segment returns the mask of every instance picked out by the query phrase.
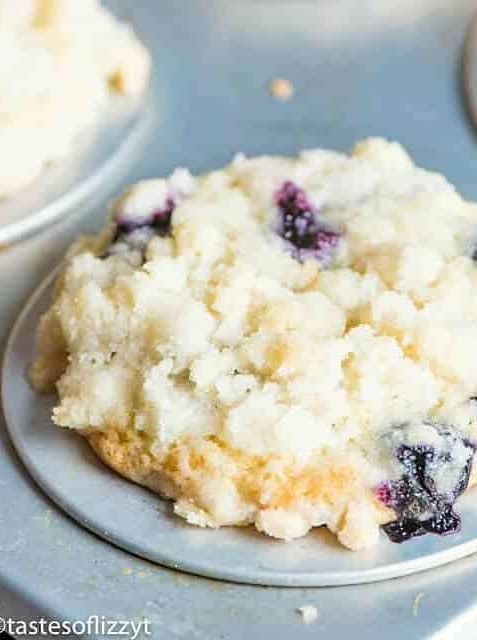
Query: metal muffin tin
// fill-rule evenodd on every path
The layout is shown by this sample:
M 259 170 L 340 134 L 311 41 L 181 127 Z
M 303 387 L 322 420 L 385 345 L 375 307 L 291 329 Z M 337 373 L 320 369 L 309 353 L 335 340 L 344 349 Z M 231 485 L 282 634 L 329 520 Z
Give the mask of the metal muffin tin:
M 117 1 L 108 3 L 115 12 L 131 17 L 153 53 L 155 67 L 151 90 L 154 97 L 150 131 L 127 173 L 102 185 L 109 195 L 136 179 L 169 173 L 174 166 L 186 165 L 196 172 L 204 172 L 229 160 L 235 152 L 289 154 L 306 147 L 348 148 L 355 140 L 372 134 L 401 140 L 420 164 L 444 172 L 465 196 L 477 199 L 474 173 L 476 150 L 457 85 L 462 45 L 474 3 L 466 1 L 416 0 L 405 9 L 390 1 L 359 3 L 349 0 L 332 3 L 321 1 L 245 0 L 239 4 L 223 0 L 188 0 L 183 3 Z M 70 521 L 32 486 L 5 439 L 0 454 L 0 505 L 15 501 L 15 509 L 0 511 L 0 547 L 5 551 L 0 566 L 0 611 L 32 613 L 39 611 L 58 617 L 81 617 L 93 612 L 105 615 L 148 616 L 154 623 L 155 637 L 227 638 L 311 637 L 330 632 L 334 637 L 399 638 L 470 638 L 477 573 L 470 558 L 429 572 L 375 584 L 317 589 L 262 588 L 196 578 L 165 569 L 108 545 Z M 1 334 L 5 336 L 23 301 L 40 276 L 52 269 L 69 240 L 80 230 L 99 226 L 107 198 L 92 192 L 88 210 L 72 209 L 73 216 L 47 233 L 0 254 L 0 277 L 4 280 L 0 313 Z M 280 76 L 289 79 L 296 91 L 288 102 L 276 101 L 266 90 L 270 81 Z M 316 623 L 304 626 L 295 609 L 302 604 L 314 604 L 320 613 Z M 150 501 L 151 495 L 111 475 L 111 482 L 139 500 Z M 471 502 L 464 501 L 464 524 L 474 527 Z M 432 545 L 436 539 L 426 537 L 416 544 Z M 413 542 L 398 548 L 411 555 Z M 25 341 L 22 354 L 24 364 L 29 346 Z M 430 557 L 429 548 L 422 547 L 422 558 Z M 121 519 L 112 509 L 111 518 Z

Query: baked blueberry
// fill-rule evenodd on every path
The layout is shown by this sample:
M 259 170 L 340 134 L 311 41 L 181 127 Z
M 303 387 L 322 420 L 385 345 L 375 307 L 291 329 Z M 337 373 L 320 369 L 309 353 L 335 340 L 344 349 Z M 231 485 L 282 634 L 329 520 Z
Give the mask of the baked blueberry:
M 402 542 L 413 537 L 429 533 L 444 535 L 458 531 L 460 527 L 460 518 L 453 510 L 454 503 L 467 487 L 469 480 L 475 448 L 467 439 L 461 437 L 456 430 L 451 427 L 426 423 L 425 427 L 434 429 L 437 433 L 432 438 L 432 443 L 428 442 L 410 444 L 406 436 L 406 425 L 397 427 L 402 433 L 404 442 L 396 446 L 393 452 L 401 472 L 400 477 L 387 483 L 383 483 L 376 488 L 375 493 L 382 503 L 395 511 L 397 519 L 383 526 L 383 530 L 393 542 Z
M 139 229 L 147 228 L 152 230 L 158 235 L 162 237 L 167 236 L 170 232 L 173 211 L 175 206 L 174 200 L 170 197 L 168 197 L 164 206 L 151 212 L 148 216 L 140 218 L 135 218 L 132 216 L 121 218 L 116 221 L 116 231 L 113 242 L 125 239 L 131 233 Z
M 278 217 L 277 232 L 284 239 L 291 251 L 292 256 L 301 262 L 312 257 L 324 265 L 329 262 L 341 236 L 329 226 L 318 213 L 315 207 L 311 204 L 303 190 L 291 181 L 286 181 L 276 194 L 276 202 L 278 209 Z
M 101 257 L 106 258 L 112 255 L 133 250 L 144 252 L 151 239 L 156 235 L 160 237 L 167 237 L 170 233 L 172 220 L 172 216 L 175 206 L 175 202 L 172 197 L 168 197 L 163 207 L 153 210 L 149 215 L 140 217 L 135 217 L 131 214 L 118 216 L 115 221 L 115 231 L 112 241 L 110 245 Z

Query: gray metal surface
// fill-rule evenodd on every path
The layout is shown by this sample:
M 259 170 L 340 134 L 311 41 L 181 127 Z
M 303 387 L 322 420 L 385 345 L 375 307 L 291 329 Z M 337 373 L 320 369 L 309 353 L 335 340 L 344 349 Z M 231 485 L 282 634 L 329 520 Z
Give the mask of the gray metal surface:
M 462 39 L 474 2 L 439 2 L 413 15 L 420 2 L 369 2 L 309 0 L 245 0 L 237 4 L 226 0 L 186 0 L 180 3 L 125 1 L 110 4 L 131 15 L 155 53 L 156 67 L 153 83 L 156 98 L 155 129 L 125 178 L 105 185 L 103 192 L 62 223 L 0 255 L 0 349 L 27 296 L 52 268 L 77 230 L 98 227 L 106 199 L 131 180 L 169 172 L 176 165 L 188 165 L 195 171 L 204 171 L 229 159 L 235 151 L 290 153 L 302 147 L 327 146 L 343 149 L 362 136 L 379 134 L 402 140 L 420 163 L 445 172 L 465 195 L 476 198 L 475 167 L 477 148 L 463 114 L 456 83 Z M 164 569 L 126 553 L 92 535 L 64 515 L 36 488 L 13 453 L 0 420 L 0 615 L 34 616 L 45 612 L 57 618 L 84 618 L 93 613 L 112 617 L 151 618 L 155 638 L 242 639 L 308 637 L 414 639 L 472 638 L 476 636 L 477 568 L 473 557 L 421 574 L 370 585 L 315 589 L 264 588 L 216 582 Z M 278 76 L 289 77 L 296 89 L 293 99 L 286 103 L 275 102 L 266 92 L 268 81 Z M 312 625 L 304 625 L 294 609 L 306 603 L 317 606 L 320 618 Z M 382 6 L 406 5 L 411 17 L 400 22 L 383 14 Z M 339 16 L 329 20 L 322 13 L 332 7 L 348 7 L 355 13 L 337 28 Z M 373 5 L 380 10 L 380 19 L 372 17 Z
M 36 330 L 40 315 L 47 309 L 51 298 L 53 277 L 49 277 L 34 294 L 16 323 L 6 349 L 2 374 L 2 401 L 7 427 L 16 449 L 31 475 L 52 499 L 82 525 L 124 549 L 154 562 L 200 575 L 253 584 L 284 586 L 336 586 L 378 581 L 414 573 L 445 564 L 477 552 L 477 489 L 459 501 L 458 511 L 462 514 L 462 530 L 457 534 L 443 537 L 427 535 L 400 545 L 392 543 L 383 535 L 378 546 L 366 552 L 353 553 L 339 545 L 325 530 L 315 531 L 304 538 L 285 544 L 266 537 L 251 529 L 225 528 L 218 530 L 205 530 L 189 526 L 173 514 L 170 503 L 159 499 L 148 491 L 122 479 L 104 466 L 90 450 L 86 442 L 72 432 L 55 427 L 51 421 L 52 410 L 57 400 L 56 394 L 38 395 L 29 384 L 24 373 L 34 358 Z

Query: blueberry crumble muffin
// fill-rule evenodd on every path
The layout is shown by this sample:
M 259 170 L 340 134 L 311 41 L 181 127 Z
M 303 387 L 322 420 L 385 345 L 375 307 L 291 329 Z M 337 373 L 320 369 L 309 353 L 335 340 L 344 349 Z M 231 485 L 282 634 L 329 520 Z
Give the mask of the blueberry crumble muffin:
M 455 501 L 474 481 L 472 466 L 477 440 L 477 270 L 473 257 L 477 240 L 477 205 L 465 202 L 442 176 L 417 168 L 401 146 L 378 138 L 359 143 L 348 155 L 318 149 L 302 152 L 297 158 L 237 156 L 229 166 L 199 178 L 179 168 L 169 178 L 139 182 L 114 204 L 109 222 L 99 236 L 80 238 L 70 250 L 50 308 L 39 321 L 37 354 L 29 375 L 38 391 L 57 389 L 60 398 L 53 412 L 53 422 L 82 434 L 100 458 L 120 474 L 174 501 L 174 511 L 195 526 L 252 525 L 268 535 L 287 540 L 305 535 L 312 527 L 327 526 L 348 549 L 362 549 L 376 544 L 381 531 L 396 543 L 424 534 L 450 534 L 461 526 Z
M 147 82 L 150 62 L 148 53 L 128 25 L 121 23 L 102 7 L 99 0 L 0 0 L 0 167 L 0 198 L 9 196 L 35 179 L 47 164 L 60 158 L 70 151 L 77 136 L 94 123 L 113 92 L 135 96 L 141 93 Z

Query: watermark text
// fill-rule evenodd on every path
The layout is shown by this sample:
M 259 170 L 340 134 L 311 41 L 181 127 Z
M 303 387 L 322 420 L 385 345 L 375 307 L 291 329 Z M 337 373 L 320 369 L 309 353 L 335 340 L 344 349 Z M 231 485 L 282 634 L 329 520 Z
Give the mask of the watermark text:
M 85 636 L 120 637 L 129 640 L 137 640 L 141 637 L 149 637 L 151 633 L 151 622 L 145 619 L 140 621 L 126 620 L 113 620 L 97 615 L 91 615 L 85 620 L 49 620 L 43 617 L 35 620 L 24 621 L 11 618 L 0 618 L 0 633 L 6 632 L 16 638 L 32 636 L 43 636 L 47 637 L 60 636 Z

